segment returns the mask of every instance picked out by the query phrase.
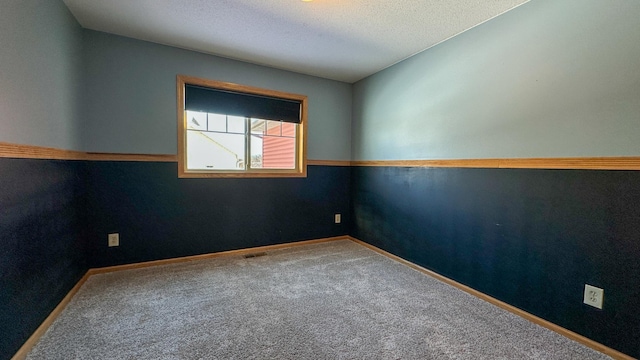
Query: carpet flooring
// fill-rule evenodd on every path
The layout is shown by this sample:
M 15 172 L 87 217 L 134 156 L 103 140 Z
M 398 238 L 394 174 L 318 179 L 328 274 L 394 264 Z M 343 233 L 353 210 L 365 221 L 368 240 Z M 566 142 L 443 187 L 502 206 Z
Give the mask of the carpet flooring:
M 607 359 L 606 356 L 443 283 L 348 240 L 272 250 L 264 256 L 245 258 L 238 255 L 96 275 L 91 276 L 28 355 L 28 359 Z

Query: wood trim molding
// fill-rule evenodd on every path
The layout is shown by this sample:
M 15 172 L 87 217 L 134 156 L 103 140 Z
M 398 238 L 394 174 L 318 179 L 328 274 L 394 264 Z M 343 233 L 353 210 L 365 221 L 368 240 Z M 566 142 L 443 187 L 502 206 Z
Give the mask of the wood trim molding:
M 350 239 L 345 235 L 336 237 L 324 238 L 272 245 L 263 246 L 205 254 L 174 258 L 137 263 L 90 269 L 87 274 L 91 275 L 126 270 L 144 268 L 156 266 L 194 261 L 215 258 L 223 256 L 229 256 L 242 255 L 250 253 L 270 251 L 281 249 L 327 242 Z
M 0 157 L 7 158 L 47 159 L 62 160 L 81 160 L 85 155 L 85 153 L 79 151 L 65 150 L 55 148 L 15 144 L 0 142 Z
M 177 155 L 163 154 L 135 154 L 113 153 L 106 153 L 86 152 L 28 145 L 15 144 L 0 142 L 0 158 L 46 159 L 49 160 L 79 160 L 102 161 L 140 161 L 163 162 L 177 162 Z
M 183 75 L 177 75 L 176 79 L 177 89 L 177 111 L 178 159 L 178 178 L 262 178 L 307 177 L 307 135 L 308 99 L 306 95 L 297 94 L 262 88 Z M 295 147 L 295 169 L 254 169 L 249 166 L 244 170 L 187 170 L 187 147 L 186 88 L 187 84 L 204 87 L 211 89 L 263 96 L 298 102 L 300 106 L 300 122 L 296 126 Z
M 592 340 L 560 326 L 543 319 L 499 300 L 458 282 L 399 257 L 348 235 L 349 239 L 373 251 L 405 265 L 434 278 L 442 282 L 457 288 L 465 292 L 519 316 L 533 323 L 546 328 L 575 341 L 611 357 L 615 359 L 626 360 L 635 360 L 630 356 Z
M 35 159 L 58 160 L 77 160 L 100 161 L 125 161 L 148 162 L 178 162 L 178 155 L 168 154 L 137 154 L 115 153 L 86 152 L 28 145 L 15 144 L 0 142 L 0 158 L 22 158 Z M 351 161 L 333 160 L 307 160 L 307 165 L 328 166 L 351 166 Z M 279 174 L 283 177 L 292 177 L 291 173 Z M 266 176 L 273 177 L 279 176 L 272 173 Z
M 351 161 L 346 160 L 309 160 L 307 161 L 308 165 L 321 166 L 351 166 Z
M 44 334 L 59 315 L 65 308 L 81 287 L 91 275 L 87 272 L 76 284 L 35 331 L 20 348 L 12 358 L 12 360 L 24 360 L 33 347 Z
M 165 154 L 135 154 L 113 153 L 92 153 L 85 153 L 85 158 L 82 160 L 101 161 L 126 161 L 149 162 L 177 162 L 177 155 Z
M 575 157 L 573 158 L 521 158 L 489 159 L 454 159 L 432 160 L 375 160 L 359 161 L 337 160 L 307 160 L 307 165 L 316 166 L 351 166 L 374 167 L 438 167 L 471 168 L 531 169 L 620 170 L 640 170 L 640 157 Z M 85 152 L 29 145 L 25 145 L 0 142 L 0 158 L 14 158 L 64 160 L 115 161 L 160 162 L 178 162 L 178 155 L 170 154 L 136 154 Z M 281 175 L 291 177 L 291 173 Z M 270 177 L 276 177 L 272 173 Z
M 531 158 L 477 159 L 453 159 L 431 160 L 382 160 L 352 161 L 351 166 L 378 167 L 444 167 L 467 168 L 495 168 L 514 169 L 518 168 L 535 169 L 574 169 L 597 170 L 640 170 L 640 157 L 572 157 L 570 158 Z

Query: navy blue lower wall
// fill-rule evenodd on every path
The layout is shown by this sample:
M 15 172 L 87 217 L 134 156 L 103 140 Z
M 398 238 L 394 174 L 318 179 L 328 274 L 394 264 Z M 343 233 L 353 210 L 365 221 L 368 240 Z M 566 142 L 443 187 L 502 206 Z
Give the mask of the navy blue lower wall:
M 552 322 L 635 357 L 640 355 L 640 172 L 616 171 L 538 170 L 309 166 L 307 178 L 269 179 L 178 179 L 176 163 L 136 162 L 96 162 L 0 159 L 0 289 L 0 359 L 9 359 L 80 278 L 88 267 L 97 267 L 343 235 L 347 233 Z M 602 311 L 581 304 L 584 283 L 605 288 L 605 303 Z M 121 244 L 119 248 L 107 248 L 107 233 L 120 232 Z M 343 213 L 343 224 L 333 224 L 333 213 Z
M 640 172 L 622 171 L 436 168 L 353 167 L 352 172 L 352 236 L 404 258 L 575 332 L 635 357 L 640 357 Z M 604 289 L 604 309 L 600 310 L 581 304 L 585 282 Z
M 82 239 L 83 187 L 80 177 L 83 166 L 81 162 L 0 158 L 0 270 L 0 359 L 10 359 L 28 338 L 86 272 L 85 251 Z
M 0 159 L 0 308 L 0 359 L 10 359 L 15 353 L 89 268 L 161 259 L 344 235 L 348 234 L 350 201 L 349 188 L 351 171 L 349 167 L 308 166 L 308 178 L 261 179 L 178 179 L 176 163 L 138 162 L 96 162 L 14 159 Z M 107 248 L 107 233 L 120 232 L 120 247 Z M 334 224 L 334 213 L 343 214 L 341 224 Z
M 312 239 L 346 235 L 349 228 L 349 195 L 350 167 L 308 166 L 308 178 L 292 178 L 178 179 L 177 164 L 157 162 L 87 162 L 87 183 L 88 239 L 91 245 L 90 266 L 97 267 L 169 258 Z M 120 233 L 120 247 L 107 248 L 107 234 L 113 232 Z M 334 224 L 334 213 L 343 213 L 342 224 Z

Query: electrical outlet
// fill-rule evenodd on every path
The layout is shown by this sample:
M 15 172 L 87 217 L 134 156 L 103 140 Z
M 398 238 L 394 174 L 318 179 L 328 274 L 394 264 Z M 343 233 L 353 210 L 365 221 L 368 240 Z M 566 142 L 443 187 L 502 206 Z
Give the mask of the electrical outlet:
M 602 310 L 603 304 L 603 300 L 604 290 L 600 288 L 586 284 L 585 285 L 584 294 L 584 298 L 583 302 L 588 305 L 595 307 Z
M 340 215 L 339 213 L 334 215 L 334 220 L 336 224 L 340 224 L 341 222 L 341 213 Z
M 108 246 L 111 247 L 115 247 L 119 246 L 119 234 L 117 233 L 113 233 L 108 235 Z

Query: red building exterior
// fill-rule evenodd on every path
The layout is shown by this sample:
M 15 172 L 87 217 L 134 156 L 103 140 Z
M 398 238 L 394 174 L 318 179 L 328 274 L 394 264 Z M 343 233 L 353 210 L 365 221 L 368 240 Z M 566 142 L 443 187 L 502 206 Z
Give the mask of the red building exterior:
M 262 160 L 263 168 L 275 168 L 288 169 L 295 168 L 295 142 L 296 124 L 284 122 L 280 122 L 277 126 L 267 126 L 266 132 L 263 138 L 263 155 Z

